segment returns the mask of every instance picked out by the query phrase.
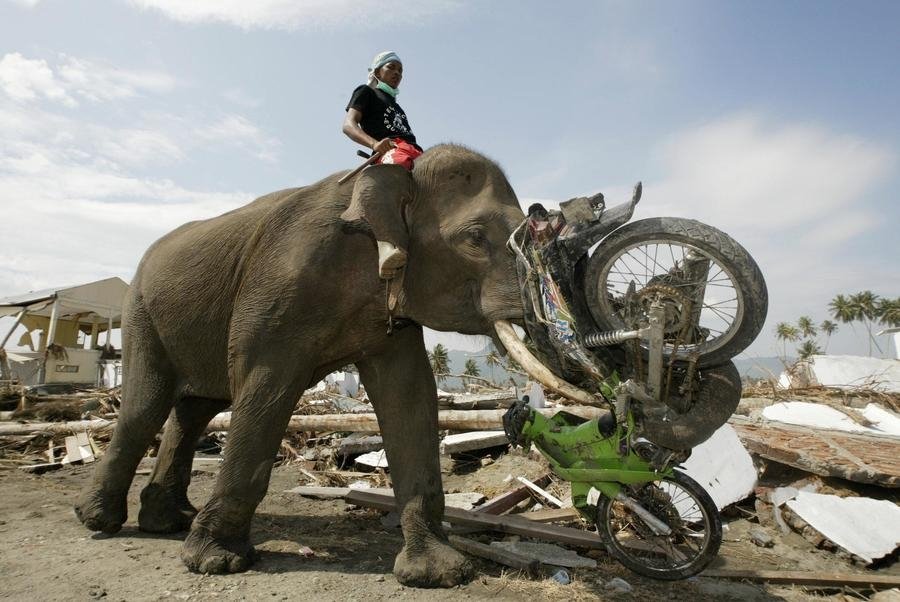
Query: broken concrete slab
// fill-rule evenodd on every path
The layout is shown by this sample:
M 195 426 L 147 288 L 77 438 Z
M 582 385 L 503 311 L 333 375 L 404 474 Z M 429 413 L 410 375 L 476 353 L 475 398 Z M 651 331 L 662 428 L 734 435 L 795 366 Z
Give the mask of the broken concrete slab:
M 361 433 L 354 433 L 354 434 L 342 440 L 338 446 L 337 454 L 344 456 L 348 456 L 376 451 L 383 448 L 383 438 L 379 435 L 365 435 Z
M 483 494 L 472 492 L 463 492 L 459 493 L 448 493 L 444 495 L 445 507 L 449 507 L 458 508 L 466 510 L 471 510 L 483 502 L 487 498 Z
M 800 401 L 789 401 L 772 404 L 762 410 L 762 415 L 765 419 L 785 423 L 816 428 L 877 435 L 887 435 L 900 437 L 900 417 L 878 405 L 873 403 L 868 404 L 861 412 L 862 416 L 871 424 L 867 426 L 854 421 L 848 414 L 829 406 L 820 404 Z
M 542 564 L 570 568 L 596 568 L 597 564 L 595 560 L 581 556 L 575 552 L 553 544 L 536 542 L 514 541 L 496 541 L 489 544 L 493 547 L 507 551 L 523 557 L 535 560 Z
M 849 497 L 843 498 L 833 495 L 799 491 L 796 497 L 785 502 L 789 508 L 825 537 L 847 551 L 870 563 L 891 553 L 896 549 L 900 540 L 900 508 L 890 501 L 859 497 Z
M 503 431 L 475 431 L 448 435 L 442 440 L 440 446 L 440 450 L 442 454 L 446 455 L 487 448 L 508 445 L 508 439 Z
M 719 510 L 729 505 L 747 498 L 753 491 L 757 481 L 757 473 L 751 457 L 731 425 L 726 424 L 721 427 L 705 442 L 693 449 L 690 458 L 683 464 L 684 472 L 699 483 L 711 496 Z

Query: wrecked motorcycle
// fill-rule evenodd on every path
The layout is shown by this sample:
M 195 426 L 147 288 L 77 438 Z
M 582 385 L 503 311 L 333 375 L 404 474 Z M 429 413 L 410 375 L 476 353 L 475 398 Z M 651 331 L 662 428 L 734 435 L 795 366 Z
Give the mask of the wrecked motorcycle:
M 661 447 L 685 451 L 707 439 L 735 410 L 740 398 L 741 380 L 731 358 L 743 351 L 761 331 L 767 312 L 767 290 L 761 271 L 747 251 L 728 235 L 696 220 L 677 218 L 651 218 L 628 223 L 641 196 L 641 184 L 636 185 L 631 202 L 607 209 L 602 194 L 562 202 L 559 211 L 549 211 L 537 204 L 529 208 L 528 216 L 508 241 L 517 258 L 528 342 L 523 344 L 508 323 L 497 323 L 497 336 L 514 358 L 544 385 L 574 402 L 605 406 L 602 389 L 610 377 L 635 382 L 654 403 L 645 403 L 639 424 L 644 436 Z
M 594 523 L 609 552 L 636 573 L 662 579 L 681 579 L 701 571 L 716 554 L 722 537 L 717 508 L 702 487 L 675 468 L 730 417 L 740 400 L 741 382 L 732 359 L 757 337 L 767 314 L 767 291 L 761 272 L 751 256 L 727 234 L 694 220 L 675 218 L 644 219 L 628 224 L 642 191 L 638 183 L 630 203 L 607 210 L 602 195 L 566 201 L 557 212 L 533 204 L 523 224 L 511 236 L 509 246 L 516 255 L 524 305 L 527 344 L 523 344 L 509 323 L 497 323 L 497 334 L 508 351 L 536 380 L 572 401 L 611 408 L 603 418 L 585 421 L 562 411 L 549 420 L 518 401 L 503 418 L 507 435 L 513 444 L 534 444 L 548 459 L 555 473 L 571 483 L 573 504 L 586 519 Z

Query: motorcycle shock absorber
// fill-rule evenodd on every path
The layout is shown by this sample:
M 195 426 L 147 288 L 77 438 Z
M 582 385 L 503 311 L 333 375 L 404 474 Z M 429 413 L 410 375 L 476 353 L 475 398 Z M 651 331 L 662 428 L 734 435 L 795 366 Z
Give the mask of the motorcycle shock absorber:
M 584 338 L 584 344 L 588 347 L 594 347 L 611 346 L 616 345 L 631 339 L 638 339 L 643 337 L 649 332 L 648 328 L 641 328 L 643 329 L 631 330 L 622 329 L 611 331 L 597 331 L 587 334 Z

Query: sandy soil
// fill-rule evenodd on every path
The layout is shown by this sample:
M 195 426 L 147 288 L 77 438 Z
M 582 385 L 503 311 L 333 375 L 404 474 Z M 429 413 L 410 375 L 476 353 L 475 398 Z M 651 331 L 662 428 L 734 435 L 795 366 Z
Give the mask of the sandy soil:
M 709 600 L 822 600 L 823 594 L 812 595 L 799 588 L 776 588 L 698 578 L 676 583 L 663 583 L 641 578 L 600 553 L 594 553 L 600 567 L 569 571 L 574 581 L 569 585 L 507 572 L 495 564 L 476 560 L 478 575 L 472 583 L 452 590 L 419 590 L 402 587 L 391 575 L 393 558 L 402 545 L 400 530 L 383 527 L 380 512 L 347 506 L 343 501 L 310 500 L 283 491 L 306 481 L 301 472 L 291 465 L 274 469 L 268 495 L 258 509 L 252 528 L 253 542 L 261 554 L 258 563 L 247 573 L 223 576 L 206 576 L 189 573 L 179 559 L 181 536 L 160 536 L 141 533 L 136 526 L 138 494 L 148 477 L 138 475 L 130 493 L 129 520 L 120 533 L 112 537 L 89 533 L 77 521 L 72 510 L 73 501 L 90 476 L 91 465 L 34 476 L 15 470 L 0 470 L 0 597 L 16 600 L 188 600 L 379 600 L 383 599 L 438 600 L 490 599 L 494 600 L 623 599 L 605 590 L 603 585 L 615 576 L 627 580 L 635 590 L 624 599 Z M 730 529 L 714 567 L 853 572 L 862 571 L 803 541 L 777 539 L 776 547 L 764 550 L 753 545 L 740 533 L 742 522 Z M 197 506 L 209 495 L 215 478 L 212 473 L 195 473 L 189 494 Z M 502 460 L 473 474 L 485 486 L 492 483 L 500 490 L 507 469 Z M 467 484 L 465 475 L 444 476 L 447 490 L 458 490 Z M 309 558 L 301 554 L 301 545 L 314 551 Z

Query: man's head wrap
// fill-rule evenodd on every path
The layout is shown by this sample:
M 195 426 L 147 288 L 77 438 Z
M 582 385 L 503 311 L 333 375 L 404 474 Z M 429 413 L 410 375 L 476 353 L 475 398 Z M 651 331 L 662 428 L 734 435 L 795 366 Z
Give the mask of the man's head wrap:
M 369 71 L 373 74 L 375 72 L 386 64 L 392 61 L 403 64 L 400 58 L 394 51 L 385 51 L 376 55 L 372 61 Z

